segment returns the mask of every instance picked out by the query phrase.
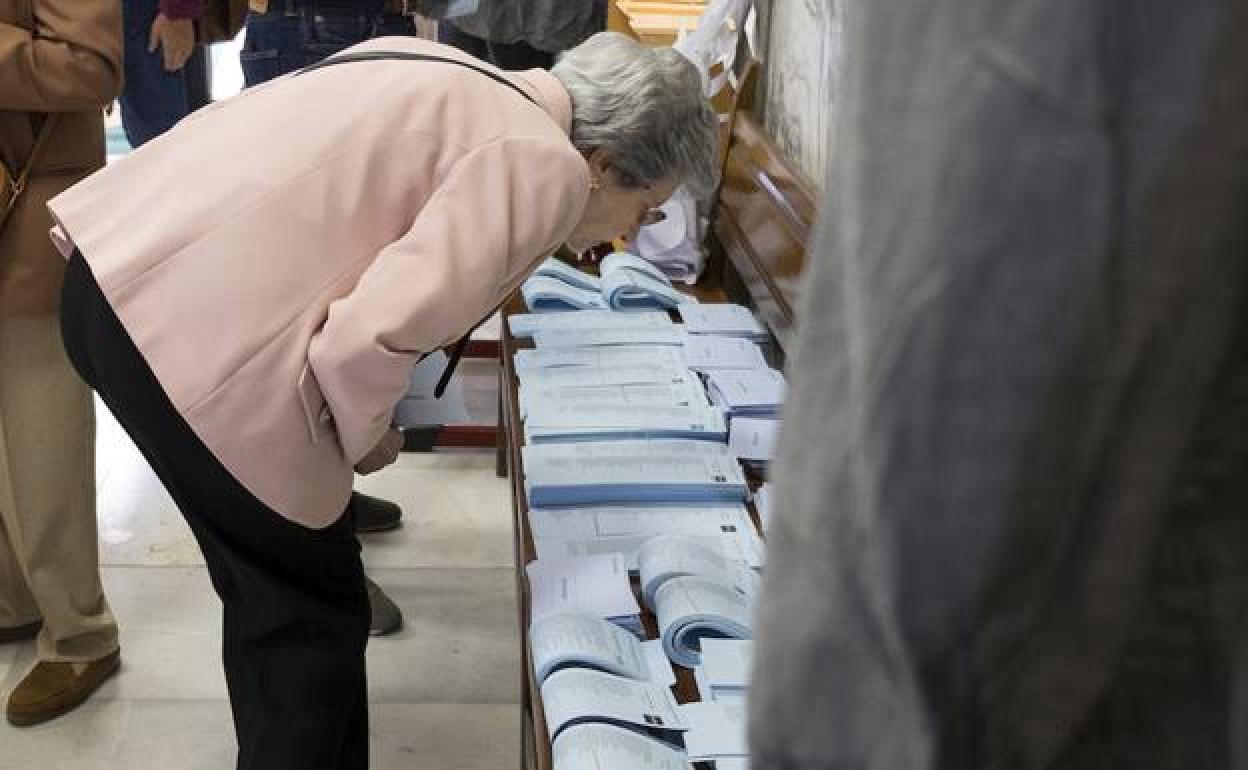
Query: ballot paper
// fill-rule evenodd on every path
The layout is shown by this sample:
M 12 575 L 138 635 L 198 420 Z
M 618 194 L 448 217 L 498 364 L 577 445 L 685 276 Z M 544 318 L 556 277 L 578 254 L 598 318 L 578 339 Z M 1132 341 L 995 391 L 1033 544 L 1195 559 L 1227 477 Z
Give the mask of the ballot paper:
M 564 329 L 540 330 L 534 333 L 533 339 L 538 350 L 551 349 L 627 345 L 632 346 L 640 345 L 680 347 L 685 344 L 685 335 L 674 326 L 667 328 L 627 328 L 605 329 Z
M 716 370 L 707 372 L 708 391 L 713 402 L 720 406 L 733 418 L 740 416 L 775 416 L 784 402 L 787 386 L 784 376 L 780 371 L 768 368 L 759 368 L 744 370 Z
M 538 509 L 529 509 L 530 529 L 539 558 L 608 553 L 620 553 L 632 573 L 639 572 L 638 554 L 644 542 L 658 534 L 679 534 L 731 560 L 744 562 L 752 567 L 761 567 L 763 545 L 745 508 L 739 504 L 722 505 L 644 506 L 608 506 Z
M 766 340 L 769 336 L 768 332 L 748 308 L 736 304 L 726 303 L 709 303 L 707 304 L 683 304 L 677 308 L 684 324 L 684 330 L 690 334 L 702 334 L 745 338 L 757 340 Z
M 661 640 L 640 642 L 637 637 L 600 617 L 586 613 L 560 613 L 532 622 L 529 630 L 530 648 L 535 675 L 540 683 L 555 671 L 572 667 L 593 669 L 635 680 L 670 686 L 676 683 L 674 671 L 664 652 Z
M 614 724 L 672 740 L 687 728 L 669 687 L 637 681 L 589 669 L 569 668 L 552 673 L 540 686 L 549 737 L 553 740 L 566 728 L 572 725 L 587 722 Z
M 670 279 L 689 284 L 695 283 L 704 266 L 705 256 L 700 237 L 704 227 L 704 219 L 698 216 L 696 200 L 683 185 L 660 208 L 664 216 L 661 221 L 640 228 L 636 238 L 629 249 L 656 266 Z
M 667 370 L 675 369 L 688 370 L 681 348 L 673 346 L 621 345 L 585 348 L 569 348 L 538 350 L 519 350 L 513 357 L 513 364 L 518 376 L 524 379 L 531 372 L 559 369 L 629 367 L 650 367 Z
M 618 407 L 641 411 L 657 408 L 679 407 L 704 409 L 708 407 L 706 392 L 700 383 L 692 378 L 684 378 L 674 383 L 656 384 L 582 385 L 559 385 L 537 386 L 523 384 L 519 390 L 519 407 L 522 418 L 527 416 L 533 408 L 539 413 L 545 411 L 564 414 L 569 406 Z
M 690 761 L 703 761 L 729 757 L 748 757 L 747 736 L 747 707 L 744 701 L 722 702 L 705 702 L 688 703 L 679 707 L 689 728 L 683 735 L 684 744 Z
M 514 314 L 507 317 L 507 323 L 512 335 L 519 338 L 529 338 L 538 330 L 569 329 L 655 328 L 670 328 L 674 325 L 667 312 L 640 312 L 624 313 L 608 310 L 583 310 L 563 313 L 540 313 Z
M 770 521 L 773 515 L 773 506 L 774 486 L 769 482 L 764 482 L 754 494 L 753 502 L 764 531 L 768 529 Z
M 521 294 L 529 310 L 534 313 L 546 313 L 596 309 L 606 309 L 608 305 L 601 291 L 572 286 L 556 278 L 542 275 L 533 275 L 521 285 Z
M 748 757 L 718 757 L 713 762 L 715 770 L 749 770 L 749 761 Z
M 738 458 L 745 461 L 767 462 L 772 459 L 775 447 L 775 443 L 780 424 L 779 419 L 763 417 L 733 417 L 729 426 L 729 447 Z
M 685 335 L 682 348 L 685 363 L 691 369 L 699 371 L 713 371 L 723 369 L 760 369 L 767 368 L 767 363 L 758 345 L 749 339 L 721 337 L 713 335 Z
M 683 750 L 640 733 L 607 724 L 584 723 L 570 726 L 559 734 L 552 746 L 552 770 L 693 770 Z
M 749 571 L 742 573 L 746 580 L 730 584 L 699 576 L 676 577 L 663 583 L 656 592 L 654 599 L 655 612 L 666 652 L 675 664 L 694 669 L 701 663 L 700 645 L 704 638 L 752 639 L 753 635 L 751 625 L 752 607 L 758 584 L 757 576 Z
M 600 279 L 596 276 L 581 270 L 555 257 L 550 257 L 543 261 L 533 272 L 532 276 L 548 278 L 559 281 L 569 286 L 587 291 L 600 292 Z
M 701 382 L 694 373 L 682 364 L 678 366 L 607 366 L 599 367 L 577 366 L 553 367 L 529 370 L 519 374 L 520 389 L 551 387 L 599 387 L 617 385 L 671 384 L 692 383 L 705 393 Z
M 543 401 L 529 404 L 524 423 L 524 435 L 528 444 L 602 442 L 629 439 L 684 439 L 723 443 L 727 442 L 727 427 L 721 410 L 704 403 L 679 406 L 646 405 L 644 410 L 630 404 L 563 403 Z
M 638 631 L 640 610 L 630 585 L 627 567 L 620 555 L 609 554 L 579 557 L 535 560 L 526 566 L 531 600 L 531 616 L 534 623 L 550 616 L 569 612 L 586 613 L 609 620 L 631 631 Z
M 691 575 L 696 575 L 716 580 L 723 583 L 749 585 L 753 580 L 748 563 L 728 559 L 719 551 L 705 546 L 682 535 L 660 534 L 649 539 L 641 547 L 638 558 L 643 600 L 648 607 L 655 609 L 655 595 L 663 584 L 675 578 Z
M 620 269 L 602 276 L 602 297 L 608 307 L 618 311 L 634 311 L 676 308 L 684 304 L 697 304 L 697 298 L 673 288 L 666 278 L 660 279 L 631 270 Z
M 522 448 L 525 483 L 531 507 L 594 505 L 610 503 L 690 503 L 743 501 L 749 492 L 739 463 L 724 445 L 707 441 L 677 440 L 530 444 Z
M 734 699 L 744 697 L 748 691 L 753 657 L 753 641 L 747 640 L 706 638 L 701 641 L 701 663 L 694 671 L 703 700 Z

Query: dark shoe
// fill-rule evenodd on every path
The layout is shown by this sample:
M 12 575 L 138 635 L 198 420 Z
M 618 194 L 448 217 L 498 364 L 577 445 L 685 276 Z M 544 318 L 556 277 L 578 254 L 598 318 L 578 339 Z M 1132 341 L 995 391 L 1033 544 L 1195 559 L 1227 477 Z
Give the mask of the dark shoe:
M 36 638 L 43 625 L 43 620 L 38 620 L 24 625 L 10 627 L 0 627 L 0 644 L 14 643 L 28 641 Z
M 393 633 L 401 628 L 403 621 L 401 611 L 373 580 L 366 578 L 368 597 L 371 615 L 369 632 L 371 636 L 381 636 Z
M 355 519 L 355 532 L 360 533 L 373 533 L 393 530 L 399 526 L 402 514 L 401 508 L 397 504 L 368 495 L 353 491 L 351 501 Z
M 120 668 L 120 652 L 115 652 L 101 659 L 87 663 L 39 662 L 15 688 L 9 698 L 6 710 L 7 719 L 13 726 L 30 726 L 39 724 L 71 711 L 87 699 L 105 681 Z

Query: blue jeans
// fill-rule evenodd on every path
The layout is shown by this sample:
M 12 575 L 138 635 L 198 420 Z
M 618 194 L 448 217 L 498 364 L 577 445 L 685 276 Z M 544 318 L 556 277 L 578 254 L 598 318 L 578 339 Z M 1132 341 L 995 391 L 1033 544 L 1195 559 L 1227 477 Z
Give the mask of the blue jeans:
M 269 11 L 263 14 L 249 13 L 246 23 L 246 36 L 240 58 L 246 87 L 252 86 L 311 65 L 346 48 L 376 37 L 389 36 L 410 36 L 415 34 L 415 25 L 411 17 L 382 13 L 382 0 L 364 0 L 356 2 L 314 2 L 310 0 L 270 0 Z
M 158 11 L 158 0 L 123 0 L 124 28 L 124 90 L 119 100 L 124 131 L 131 146 L 136 148 L 162 134 L 183 118 L 210 102 L 208 60 L 204 46 L 198 45 L 182 70 L 172 73 L 165 71 L 160 50 L 149 52 L 148 47 L 151 26 Z

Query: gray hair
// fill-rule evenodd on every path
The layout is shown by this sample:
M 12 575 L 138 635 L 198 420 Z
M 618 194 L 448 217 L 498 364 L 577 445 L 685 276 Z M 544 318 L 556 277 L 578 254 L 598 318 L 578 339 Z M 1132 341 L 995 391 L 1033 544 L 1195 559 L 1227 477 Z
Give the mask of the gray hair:
M 697 197 L 712 192 L 716 181 L 718 118 L 703 95 L 702 75 L 684 56 L 672 48 L 648 48 L 622 34 L 602 31 L 561 56 L 551 72 L 570 93 L 573 110 L 571 140 L 585 156 L 597 148 L 608 153 L 624 187 L 639 188 L 672 179 L 684 182 Z

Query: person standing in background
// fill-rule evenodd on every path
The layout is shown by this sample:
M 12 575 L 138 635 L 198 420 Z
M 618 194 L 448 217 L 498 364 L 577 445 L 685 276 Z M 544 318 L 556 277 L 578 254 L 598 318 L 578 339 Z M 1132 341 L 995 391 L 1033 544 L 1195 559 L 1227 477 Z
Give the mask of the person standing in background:
M 196 26 L 205 12 L 205 0 L 123 0 L 124 18 L 124 90 L 119 100 L 123 125 L 129 144 L 136 148 L 165 132 L 185 116 L 211 102 L 209 57 L 205 46 L 197 43 Z
M 554 64 L 555 54 L 574 47 L 595 33 L 606 29 L 606 0 L 479 0 L 477 10 L 472 13 L 447 19 L 439 24 L 439 42 L 453 46 L 506 70 L 548 69 Z
M 378 37 L 416 35 L 415 21 L 404 0 L 249 0 L 250 11 L 246 23 L 246 36 L 240 59 L 246 87 L 250 87 L 314 64 L 350 46 Z
M 118 630 L 100 583 L 95 493 L 93 401 L 89 390 L 70 366 L 62 345 L 58 319 L 60 290 L 66 263 L 47 236 L 52 224 L 45 202 L 104 165 L 103 109 L 115 98 L 122 85 L 121 7 L 113 0 L 0 0 L 0 156 L 11 183 L 26 182 L 0 225 L 0 644 L 37 640 L 35 664 L 7 698 L 7 721 L 20 726 L 38 724 L 75 708 L 120 667 Z
M 801 293 L 800 328 L 776 466 L 776 514 L 770 526 L 750 708 L 750 766 L 756 770 L 1108 770 L 1239 770 L 1248 766 L 1248 174 L 1248 7 L 1240 0 L 1138 3 L 1127 0 L 870 0 L 847 13 L 844 76 L 827 184 L 829 202 Z

